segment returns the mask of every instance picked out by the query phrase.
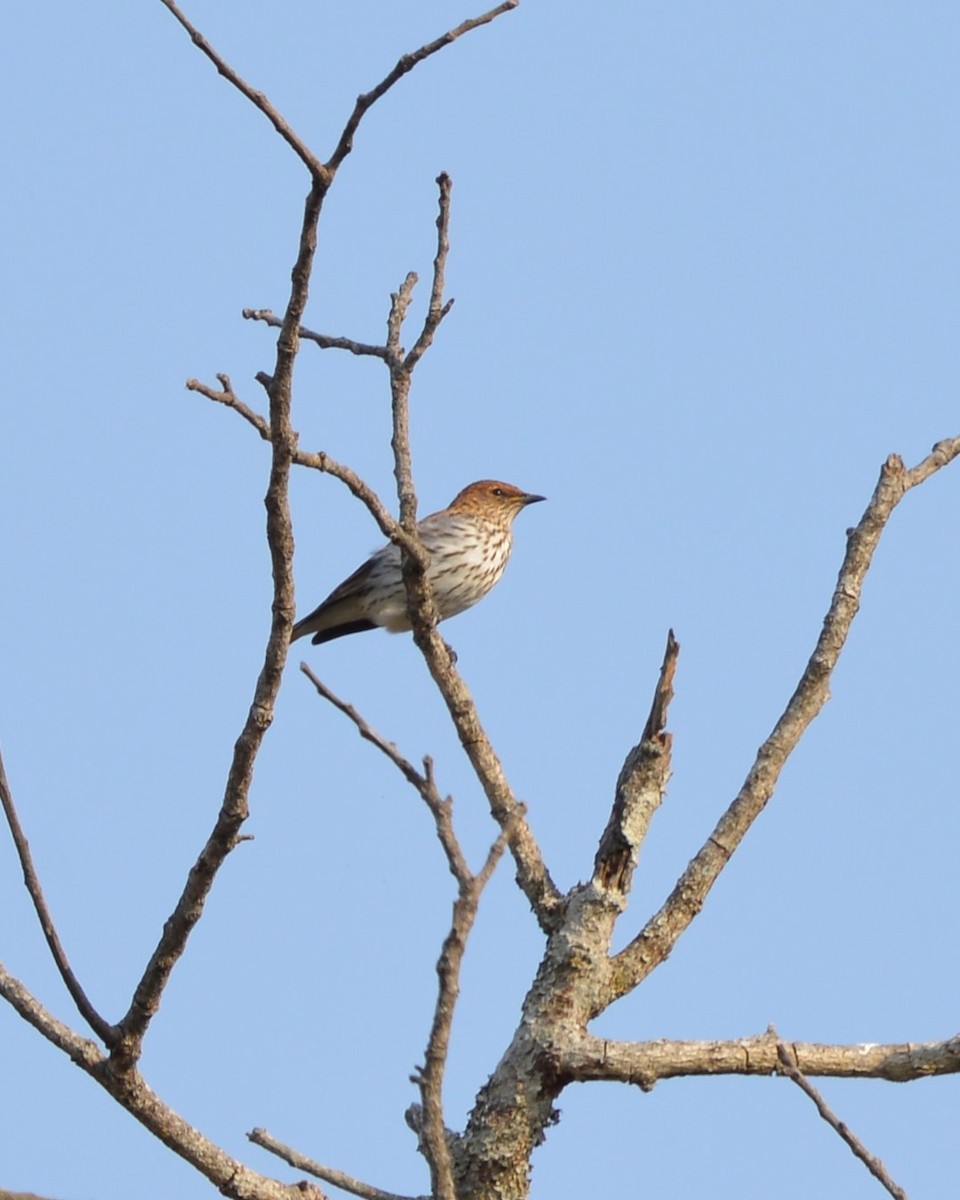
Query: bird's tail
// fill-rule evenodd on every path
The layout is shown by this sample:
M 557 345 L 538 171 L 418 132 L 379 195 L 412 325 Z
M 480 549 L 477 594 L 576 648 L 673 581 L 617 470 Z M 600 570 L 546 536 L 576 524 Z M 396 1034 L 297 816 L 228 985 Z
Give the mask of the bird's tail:
M 358 619 L 350 621 L 345 621 L 329 627 L 317 628 L 319 622 L 314 612 L 297 623 L 293 626 L 291 634 L 291 643 L 303 637 L 313 634 L 312 644 L 317 645 L 345 636 L 378 628 L 375 623 L 367 619 Z

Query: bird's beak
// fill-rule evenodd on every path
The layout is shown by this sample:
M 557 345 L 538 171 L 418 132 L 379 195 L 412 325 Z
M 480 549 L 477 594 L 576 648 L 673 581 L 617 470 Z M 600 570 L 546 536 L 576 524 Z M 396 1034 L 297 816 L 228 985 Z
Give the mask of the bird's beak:
M 522 499 L 523 506 L 525 506 L 546 500 L 545 496 L 534 494 L 525 494 Z

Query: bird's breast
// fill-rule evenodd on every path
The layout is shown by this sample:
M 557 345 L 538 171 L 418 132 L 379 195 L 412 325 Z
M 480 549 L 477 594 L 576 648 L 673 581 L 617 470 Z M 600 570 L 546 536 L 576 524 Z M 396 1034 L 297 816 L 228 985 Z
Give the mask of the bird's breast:
M 508 529 L 467 517 L 452 519 L 422 538 L 431 558 L 428 575 L 438 607 L 443 617 L 453 616 L 477 602 L 496 584 L 502 574 L 510 554 L 512 540 Z

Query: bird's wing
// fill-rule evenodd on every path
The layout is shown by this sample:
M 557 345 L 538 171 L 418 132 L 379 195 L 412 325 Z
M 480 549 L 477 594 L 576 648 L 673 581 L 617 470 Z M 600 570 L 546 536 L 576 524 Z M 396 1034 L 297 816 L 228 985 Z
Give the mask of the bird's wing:
M 389 551 L 398 549 L 391 544 L 380 549 L 343 581 L 311 612 L 296 622 L 292 630 L 291 641 L 310 634 L 318 634 L 336 627 L 367 620 L 367 616 L 363 600 L 369 589 L 371 580 L 389 559 Z M 361 628 L 368 628 L 374 626 L 365 624 Z

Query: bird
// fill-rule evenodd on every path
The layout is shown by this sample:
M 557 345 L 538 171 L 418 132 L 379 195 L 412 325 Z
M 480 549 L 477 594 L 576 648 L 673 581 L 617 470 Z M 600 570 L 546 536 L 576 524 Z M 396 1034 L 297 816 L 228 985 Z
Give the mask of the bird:
M 430 558 L 427 574 L 441 621 L 457 615 L 482 599 L 499 581 L 512 551 L 512 523 L 522 509 L 546 498 L 497 480 L 480 480 L 462 489 L 449 506 L 418 521 L 418 534 Z M 402 576 L 400 547 L 389 541 L 328 595 L 318 607 L 293 625 L 291 642 L 310 635 L 314 645 L 379 627 L 395 633 L 412 629 L 407 607 L 407 594 Z

